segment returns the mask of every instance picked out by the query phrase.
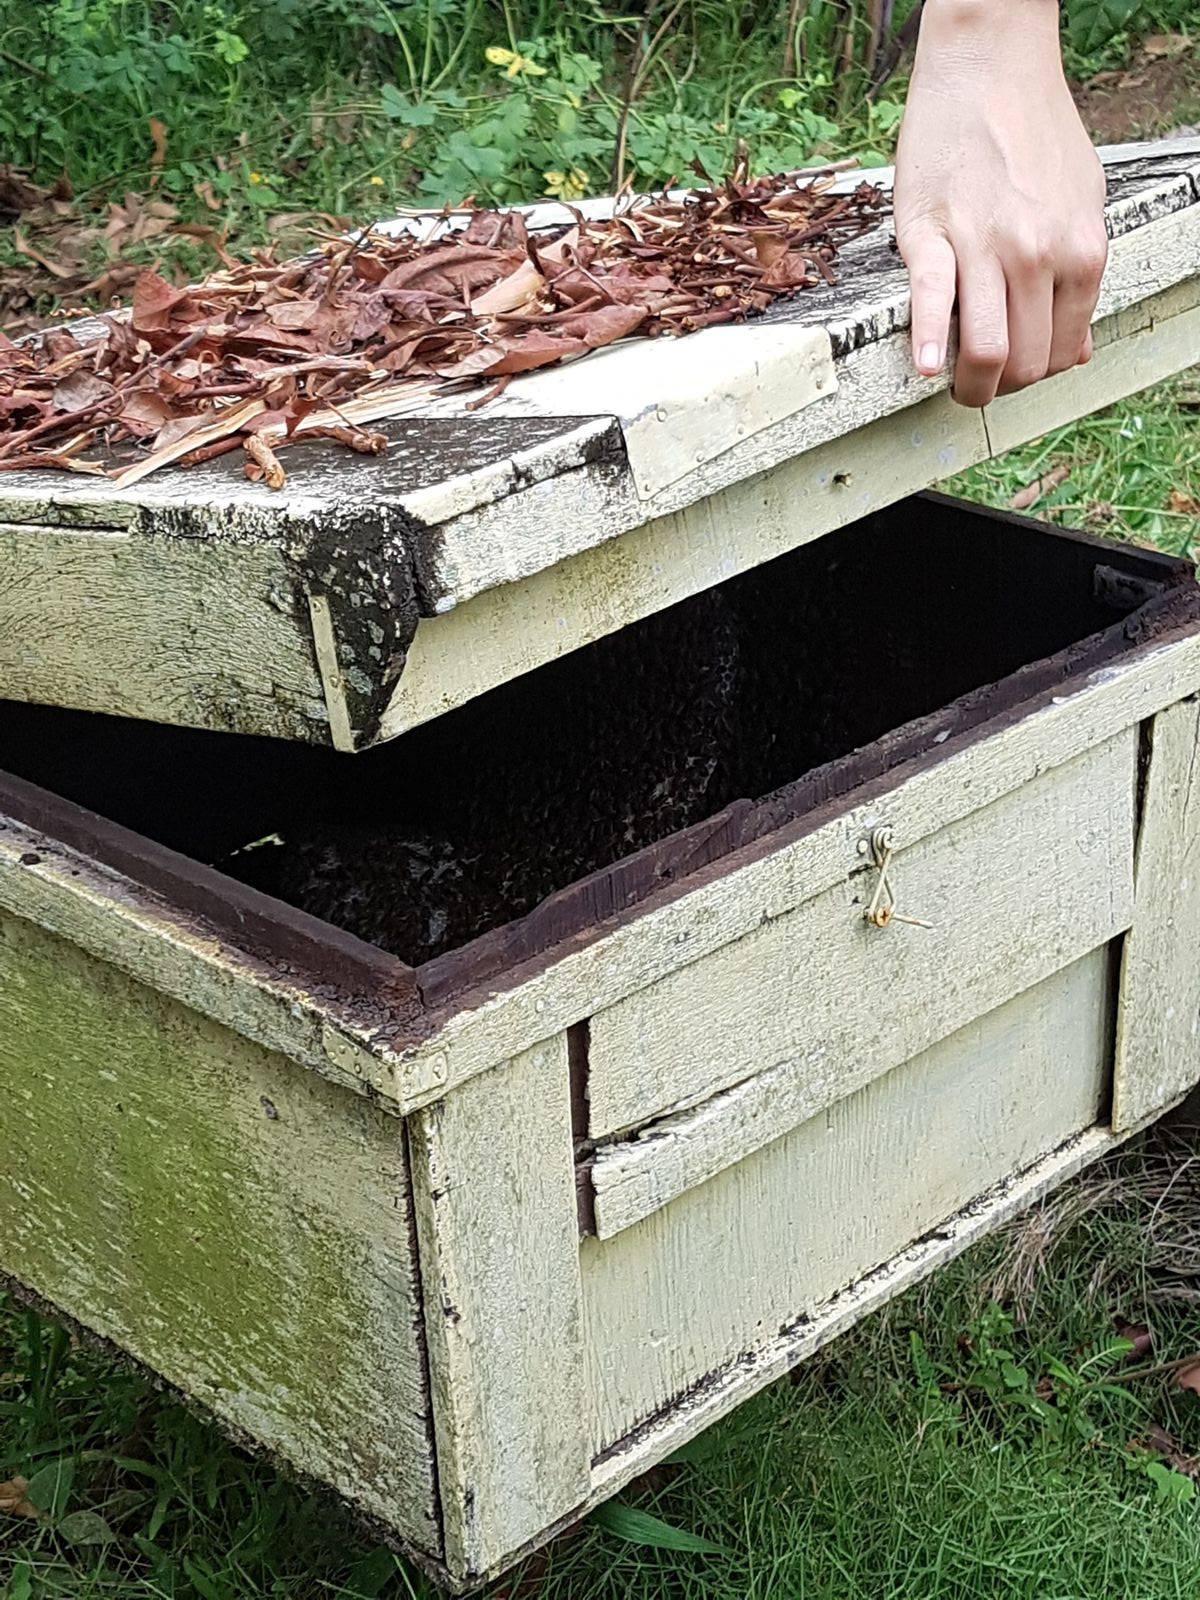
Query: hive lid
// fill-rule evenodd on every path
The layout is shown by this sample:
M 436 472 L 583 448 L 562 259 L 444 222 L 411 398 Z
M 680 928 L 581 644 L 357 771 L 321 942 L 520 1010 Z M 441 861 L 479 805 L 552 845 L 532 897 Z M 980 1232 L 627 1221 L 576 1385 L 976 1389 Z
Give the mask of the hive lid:
M 944 378 L 918 378 L 907 355 L 908 283 L 885 227 L 843 249 L 838 285 L 807 292 L 752 324 L 708 330 L 677 341 L 636 341 L 518 381 L 481 412 L 444 398 L 378 426 L 391 443 L 383 458 L 356 457 L 315 443 L 288 452 L 289 482 L 281 492 L 248 483 L 229 457 L 183 471 L 166 470 L 130 487 L 42 471 L 0 474 L 0 696 L 360 749 L 393 736 L 551 658 L 1200 360 L 1200 138 L 1108 149 L 1110 259 L 1099 309 L 1094 363 L 974 414 L 952 406 Z M 890 171 L 864 174 L 886 185 Z

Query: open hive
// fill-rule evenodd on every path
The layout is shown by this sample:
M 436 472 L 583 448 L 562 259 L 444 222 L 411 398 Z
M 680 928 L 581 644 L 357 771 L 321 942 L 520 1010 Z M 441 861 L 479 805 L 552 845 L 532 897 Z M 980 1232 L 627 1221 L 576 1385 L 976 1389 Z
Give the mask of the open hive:
M 336 1488 L 454 1587 L 469 1588 L 596 1503 L 853 1320 L 1175 1100 L 1200 1076 L 1198 929 L 1200 595 L 1186 563 L 917 495 L 934 478 L 1200 359 L 1200 150 L 1187 146 L 1113 155 L 1112 252 L 1091 365 L 973 416 L 908 368 L 902 282 L 883 238 L 855 242 L 857 269 L 744 326 L 631 344 L 518 380 L 479 413 L 452 396 L 390 423 L 381 458 L 297 444 L 280 492 L 223 458 L 125 486 L 87 474 L 12 472 L 0 480 L 0 740 L 0 1093 L 0 1266 L 20 1285 L 129 1351 L 253 1441 Z

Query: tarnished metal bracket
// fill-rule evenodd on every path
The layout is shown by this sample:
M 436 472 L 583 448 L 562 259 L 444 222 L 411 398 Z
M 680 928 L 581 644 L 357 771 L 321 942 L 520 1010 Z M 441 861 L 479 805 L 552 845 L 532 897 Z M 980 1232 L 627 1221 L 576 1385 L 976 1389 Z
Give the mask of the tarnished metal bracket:
M 872 926 L 882 929 L 895 922 L 928 929 L 933 927 L 932 923 L 913 916 L 902 914 L 898 911 L 895 891 L 889 878 L 894 846 L 894 838 L 891 827 L 881 826 L 874 829 L 869 837 L 859 841 L 859 854 L 870 854 L 879 876 L 874 895 L 863 917 Z
M 511 383 L 502 401 L 506 412 L 569 417 L 613 415 L 620 424 L 638 497 L 646 501 L 743 441 L 836 394 L 838 386 L 831 340 L 825 328 L 780 322 L 756 322 L 708 329 L 681 339 L 631 340 L 564 367 L 536 373 Z

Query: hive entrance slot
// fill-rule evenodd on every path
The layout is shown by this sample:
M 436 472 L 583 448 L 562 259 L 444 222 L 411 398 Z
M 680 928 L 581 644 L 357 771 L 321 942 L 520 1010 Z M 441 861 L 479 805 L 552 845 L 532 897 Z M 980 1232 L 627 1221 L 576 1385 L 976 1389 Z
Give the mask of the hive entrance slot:
M 361 756 L 14 704 L 0 705 L 0 765 L 417 964 L 436 959 L 427 993 L 514 961 L 639 899 L 656 886 L 831 798 L 1126 647 L 1185 584 L 1184 566 L 920 496 L 727 582 L 502 687 L 439 720 Z M 493 953 L 456 966 L 453 953 L 489 933 Z

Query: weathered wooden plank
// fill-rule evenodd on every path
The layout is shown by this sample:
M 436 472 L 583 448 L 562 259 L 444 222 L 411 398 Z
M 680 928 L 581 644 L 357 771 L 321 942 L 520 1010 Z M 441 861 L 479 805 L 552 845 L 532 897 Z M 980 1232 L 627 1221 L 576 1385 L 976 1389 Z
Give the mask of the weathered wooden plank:
M 267 729 L 293 739 L 326 743 L 329 720 L 311 645 L 299 623 L 303 600 L 278 550 L 266 544 L 247 549 L 156 536 L 135 540 L 124 530 L 57 530 L 0 523 L 0 691 L 5 697 L 184 724 L 254 732 Z
M 1068 1140 L 1021 1171 L 1003 1179 L 872 1272 L 866 1274 L 805 1317 L 801 1317 L 715 1373 L 658 1416 L 653 1417 L 606 1450 L 595 1463 L 589 1509 L 605 1501 L 828 1343 L 914 1286 L 1120 1144 L 1124 1137 L 1098 1125 Z
M 439 1544 L 403 1126 L 368 1102 L 207 1020 L 17 917 L 0 915 L 0 1269 L 155 1370 L 222 1420 L 299 1469 L 324 1480 L 430 1554 Z
M 839 364 L 839 396 L 872 421 L 712 496 L 558 560 L 542 541 L 557 537 L 559 481 L 527 490 L 531 535 L 510 550 L 511 581 L 419 622 L 403 675 L 381 720 L 380 739 L 391 738 L 531 669 L 1005 450 L 1152 384 L 1200 360 L 1200 276 L 1113 316 L 1095 330 L 1099 347 L 1092 363 L 978 413 L 965 410 L 912 373 L 904 337 L 853 352 Z M 607 516 L 615 488 L 581 473 L 572 482 L 581 519 Z M 508 509 L 500 503 L 477 515 L 472 537 L 492 539 Z M 467 536 L 469 517 L 453 531 Z
M 590 1485 L 568 1058 L 564 1035 L 455 1091 L 413 1120 L 411 1147 L 447 1566 L 459 1581 L 484 1574 L 581 1504 Z
M 820 533 L 855 515 L 854 494 L 829 495 L 829 484 L 851 471 L 860 490 L 877 477 L 873 461 L 837 466 L 822 484 L 822 449 L 890 412 L 914 411 L 892 440 L 903 452 L 905 435 L 934 432 L 915 413 L 947 380 L 917 380 L 906 355 L 904 276 L 877 241 L 864 241 L 861 286 L 817 291 L 779 313 L 788 329 L 824 328 L 838 356 L 838 393 L 732 447 L 648 500 L 640 499 L 611 417 L 447 416 L 406 417 L 389 426 L 395 448 L 379 462 L 303 446 L 296 454 L 294 482 L 280 495 L 244 482 L 231 462 L 149 479 L 131 492 L 61 475 L 11 474 L 0 487 L 0 516 L 9 521 L 129 533 L 130 593 L 145 593 L 145 659 L 127 663 L 120 602 L 97 682 L 120 679 L 121 705 L 145 714 L 291 737 L 317 737 L 354 749 L 398 732 L 510 675 L 719 579 L 706 550 L 694 561 L 664 537 L 643 543 L 614 581 L 615 560 L 600 560 L 591 582 L 534 586 L 438 631 L 435 620 L 418 655 L 426 674 L 410 685 L 401 676 L 418 613 L 429 620 L 639 529 L 804 455 L 809 496 L 784 537 L 797 543 L 808 521 Z M 1189 153 L 1121 155 L 1112 171 L 1113 255 L 1105 291 L 1107 308 L 1160 293 L 1180 272 L 1195 280 L 1200 262 L 1200 205 Z M 36 671 L 0 629 L 0 686 L 89 705 L 101 690 L 88 682 L 70 638 L 82 597 L 64 621 L 61 663 L 44 624 Z M 176 628 L 174 614 L 191 615 L 188 581 L 177 575 L 178 595 L 166 594 L 141 563 L 157 560 L 152 541 L 159 538 L 207 553 L 220 546 L 229 564 L 200 626 Z M 1050 425 L 1105 401 L 1104 385 L 1060 383 Z M 955 420 L 956 436 L 941 473 L 986 454 L 978 420 Z M 1117 386 L 1121 394 L 1196 357 L 1159 347 Z M 922 444 L 919 460 L 905 461 L 896 494 L 926 486 L 939 476 L 935 450 Z M 54 552 L 35 549 L 24 583 L 53 606 Z M 273 562 L 287 569 L 289 609 L 275 611 L 276 592 L 259 572 Z M 225 653 L 210 647 L 209 621 L 234 618 L 235 648 Z M 461 666 L 475 651 L 458 647 L 474 620 L 484 624 L 479 667 Z M 555 380 L 586 384 L 587 368 Z M 753 519 L 775 538 L 769 515 Z
M 1149 726 L 1150 750 L 1137 852 L 1135 913 L 1123 954 L 1112 1116 L 1115 1129 L 1131 1129 L 1145 1122 L 1200 1081 L 1200 701 L 1193 697 L 1161 711 Z
M 564 506 L 550 485 L 540 497 L 544 509 L 532 534 L 527 520 L 515 549 L 510 535 L 502 559 L 508 582 L 641 525 L 648 515 L 666 515 L 771 469 L 948 388 L 949 370 L 931 379 L 918 378 L 910 361 L 903 316 L 890 316 L 895 333 L 862 346 L 852 381 L 849 355 L 836 364 L 838 389 L 825 400 L 750 436 L 645 502 L 627 476 L 605 477 L 602 494 Z M 1200 275 L 1200 209 L 1190 176 L 1155 185 L 1141 204 L 1142 225 L 1113 240 L 1097 317 L 1101 321 L 1138 300 Z M 427 592 L 443 601 L 460 604 L 493 585 L 500 518 L 464 512 L 450 523 L 435 513 L 434 490 L 424 500 L 424 515 L 443 524 L 435 560 L 423 571 Z M 522 390 L 517 385 L 498 404 L 520 416 Z M 581 367 L 576 377 L 582 405 L 587 371 Z M 1153 230 L 1151 251 L 1141 246 L 1142 232 Z M 439 575 L 444 564 L 449 582 Z
M 665 1133 L 656 1129 L 596 1163 L 597 1226 L 603 1238 L 771 1138 L 804 1120 L 1128 928 L 1133 908 L 1133 812 L 1136 730 L 1131 729 L 910 847 L 898 830 L 889 875 L 902 912 L 929 920 L 931 927 L 871 927 L 864 918 L 880 877 L 848 840 L 843 882 L 590 1018 L 589 1134 L 600 1140 L 701 1101 L 766 1069 L 777 1069 L 724 1108 Z M 878 807 L 880 826 L 889 823 L 887 801 Z
M 1095 1123 L 1110 1068 L 1111 1013 L 1108 952 L 1103 947 L 892 1072 L 610 1240 L 584 1239 L 581 1250 L 589 1387 L 596 1451 L 608 1449 L 641 1423 L 737 1365 L 753 1368 L 778 1335 L 819 1314 L 832 1297 L 988 1191 Z
M 428 1042 L 397 1048 L 392 1059 L 397 1082 L 417 1080 L 436 1068 L 445 1087 L 451 1087 L 736 940 L 842 880 L 860 838 L 880 820 L 882 810 L 908 848 L 1148 717 L 1200 687 L 1200 638 L 1192 636 L 1137 651 L 1120 663 L 1095 673 L 1017 721 L 993 730 L 993 737 L 947 741 L 937 763 L 895 770 L 828 822 L 799 821 L 647 899 L 639 916 L 619 925 L 598 927 L 582 946 L 566 947 L 551 964 L 533 963 L 526 978 L 495 993 L 461 996 Z M 400 1102 L 406 1109 L 427 1102 L 433 1094 L 417 1090 Z

